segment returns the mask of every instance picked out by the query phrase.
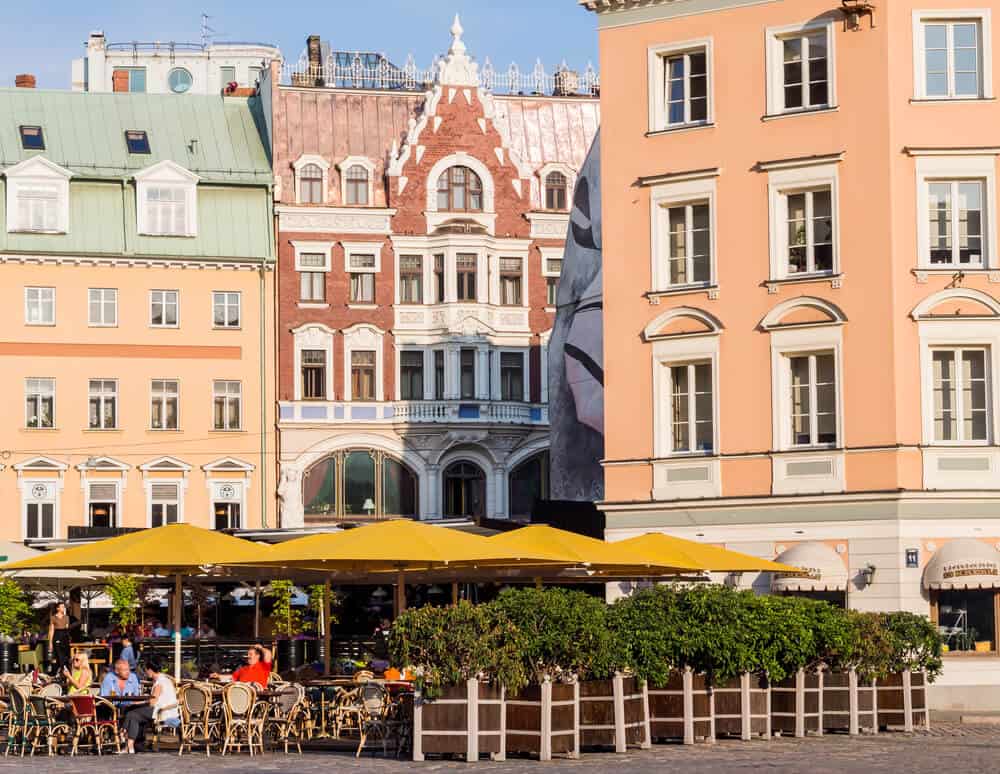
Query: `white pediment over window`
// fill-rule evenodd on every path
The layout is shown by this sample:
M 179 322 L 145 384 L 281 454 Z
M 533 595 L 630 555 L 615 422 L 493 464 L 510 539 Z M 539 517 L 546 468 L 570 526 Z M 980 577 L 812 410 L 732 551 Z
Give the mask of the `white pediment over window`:
M 146 472 L 190 472 L 191 466 L 174 457 L 164 456 L 142 464 L 138 466 L 141 471 Z
M 69 180 L 73 173 L 42 156 L 36 156 L 5 169 L 7 196 L 7 232 L 66 233 L 69 228 Z
M 254 465 L 232 457 L 225 457 L 206 464 L 202 466 L 202 471 L 227 472 L 232 472 L 236 471 L 243 472 L 250 472 L 254 470 Z
M 143 235 L 192 237 L 197 235 L 197 185 L 200 179 L 198 175 L 169 160 L 163 160 L 134 174 L 136 184 L 137 220 L 138 232 Z
M 43 456 L 37 456 L 16 464 L 12 466 L 15 471 L 35 471 L 58 472 L 63 472 L 68 469 L 68 464 Z
M 110 471 L 125 472 L 131 467 L 126 463 L 110 457 L 101 457 L 91 458 L 75 466 L 78 471 Z

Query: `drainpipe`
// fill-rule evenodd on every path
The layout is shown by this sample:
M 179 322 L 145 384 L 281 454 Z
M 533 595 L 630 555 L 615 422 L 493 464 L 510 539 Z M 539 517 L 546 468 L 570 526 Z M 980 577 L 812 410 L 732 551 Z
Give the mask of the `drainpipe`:
M 262 263 L 259 270 L 259 317 L 260 339 L 259 355 L 260 367 L 260 422 L 261 432 L 260 455 L 260 490 L 261 528 L 267 528 L 267 504 L 268 500 L 267 489 L 267 408 L 266 359 L 266 263 Z

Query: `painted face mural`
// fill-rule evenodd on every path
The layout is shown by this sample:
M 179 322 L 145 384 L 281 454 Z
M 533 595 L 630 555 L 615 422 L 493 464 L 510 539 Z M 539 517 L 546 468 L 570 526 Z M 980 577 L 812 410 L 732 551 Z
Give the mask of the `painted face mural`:
M 577 180 L 557 298 L 557 313 L 549 348 L 549 390 L 552 462 L 551 478 L 552 498 L 559 500 L 590 500 L 603 498 L 603 473 L 599 462 L 604 452 L 603 398 L 603 346 L 600 151 L 599 134 L 593 144 Z

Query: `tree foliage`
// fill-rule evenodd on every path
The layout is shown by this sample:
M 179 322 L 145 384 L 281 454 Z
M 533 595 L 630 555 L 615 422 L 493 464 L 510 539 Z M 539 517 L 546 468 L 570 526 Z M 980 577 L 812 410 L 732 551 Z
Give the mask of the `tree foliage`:
M 5 577 L 0 577 L 0 635 L 11 637 L 20 635 L 23 627 L 32 615 L 32 610 L 25 592 L 15 580 Z
M 288 580 L 275 580 L 270 583 L 267 595 L 273 599 L 272 612 L 270 618 L 274 632 L 281 636 L 291 638 L 301 633 L 303 629 L 303 617 L 301 611 L 292 606 L 291 602 L 295 594 L 294 584 Z
M 127 575 L 112 575 L 105 580 L 104 591 L 112 602 L 111 617 L 124 631 L 135 625 L 138 619 L 140 603 L 141 580 L 135 576 Z

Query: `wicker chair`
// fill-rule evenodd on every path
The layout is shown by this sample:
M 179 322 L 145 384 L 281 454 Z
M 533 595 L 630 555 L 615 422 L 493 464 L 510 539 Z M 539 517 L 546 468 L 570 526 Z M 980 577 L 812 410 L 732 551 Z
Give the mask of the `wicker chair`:
M 39 695 L 51 698 L 57 698 L 63 696 L 64 691 L 61 685 L 55 682 L 50 682 L 38 689 L 37 693 Z
M 280 691 L 276 701 L 271 707 L 265 722 L 265 733 L 275 746 L 282 744 L 286 755 L 290 744 L 294 744 L 301 755 L 301 740 L 307 737 L 307 729 L 312 727 L 308 714 L 304 688 L 299 685 L 287 684 Z
M 360 691 L 362 710 L 358 747 L 356 753 L 356 757 L 360 756 L 370 736 L 376 736 L 381 739 L 383 748 L 383 755 L 387 754 L 387 746 L 389 734 L 389 713 L 391 706 L 389 694 L 384 687 L 377 683 L 369 682 L 362 685 Z
M 8 716 L 7 735 L 5 750 L 5 757 L 19 747 L 22 755 L 24 751 L 24 745 L 27 731 L 28 693 L 16 685 L 8 684 L 6 695 L 8 706 L 7 712 Z
M 28 697 L 27 704 L 27 724 L 22 747 L 22 756 L 24 747 L 30 745 L 30 753 L 33 757 L 38 748 L 44 746 L 49 756 L 54 755 L 57 741 L 68 737 L 70 732 L 69 726 L 65 721 L 58 719 L 63 708 L 62 704 L 46 696 L 36 694 Z
M 340 738 L 345 731 L 353 732 L 360 730 L 364 711 L 361 695 L 361 687 L 351 689 L 340 689 L 332 712 L 334 737 Z
M 182 712 L 183 724 L 178 754 L 183 754 L 185 747 L 190 751 L 196 746 L 204 747 L 206 754 L 210 756 L 212 744 L 219 744 L 222 723 L 220 715 L 221 705 L 214 703 L 211 688 L 201 684 L 195 683 L 184 687 L 179 698 Z
M 248 746 L 251 757 L 254 753 L 254 745 L 263 753 L 263 728 L 268 708 L 266 704 L 257 701 L 256 692 L 249 683 L 229 683 L 224 690 L 223 698 L 224 718 L 222 755 L 225 755 L 229 748 L 234 747 L 239 751 L 244 743 Z
M 120 739 L 117 718 L 117 709 L 113 704 L 100 697 L 87 694 L 82 694 L 69 697 L 71 711 L 73 719 L 73 734 L 71 756 L 77 754 L 81 740 L 90 739 L 90 743 L 97 751 L 99 755 L 103 754 L 104 737 L 107 737 L 109 742 L 113 743 L 116 751 L 120 751 Z M 99 718 L 98 707 L 108 710 L 109 718 Z

